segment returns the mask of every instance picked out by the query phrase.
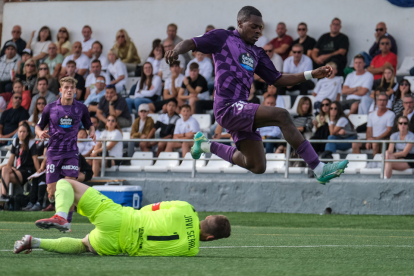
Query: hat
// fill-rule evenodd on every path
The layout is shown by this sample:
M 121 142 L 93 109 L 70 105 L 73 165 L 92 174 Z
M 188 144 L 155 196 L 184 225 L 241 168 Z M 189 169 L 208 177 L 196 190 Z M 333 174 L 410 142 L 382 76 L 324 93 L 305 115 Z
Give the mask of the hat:
M 24 54 L 27 54 L 32 55 L 31 49 L 25 48 L 24 50 L 23 48 L 22 55 Z
M 139 112 L 143 110 L 148 111 L 149 111 L 149 105 L 145 103 L 144 103 L 140 105 L 138 111 Z
M 14 47 L 17 51 L 17 47 L 16 44 L 12 41 L 8 41 L 5 46 L 5 48 L 9 47 L 10 46 Z

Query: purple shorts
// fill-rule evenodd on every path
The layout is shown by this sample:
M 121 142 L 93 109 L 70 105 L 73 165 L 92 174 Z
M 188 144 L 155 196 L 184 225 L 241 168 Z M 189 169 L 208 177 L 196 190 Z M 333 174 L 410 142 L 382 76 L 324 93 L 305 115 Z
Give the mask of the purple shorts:
M 249 103 L 243 101 L 239 101 L 232 104 L 228 104 L 227 106 L 219 108 L 215 114 L 217 122 L 228 131 L 231 135 L 238 148 L 238 142 L 244 140 L 249 140 L 262 141 L 259 131 L 253 128 L 255 114 L 258 108 L 259 108 L 259 104 Z
M 61 179 L 67 176 L 68 177 L 72 177 L 77 178 L 79 174 L 79 162 L 78 157 L 77 155 L 69 158 L 64 158 L 57 160 L 52 160 L 48 158 L 47 160 L 46 173 L 46 183 L 48 184 L 56 182 Z

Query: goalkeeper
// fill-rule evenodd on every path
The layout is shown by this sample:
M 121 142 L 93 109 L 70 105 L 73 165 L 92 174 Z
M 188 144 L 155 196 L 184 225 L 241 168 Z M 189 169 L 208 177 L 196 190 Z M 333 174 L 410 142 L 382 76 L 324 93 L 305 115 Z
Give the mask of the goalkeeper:
M 51 239 L 41 239 L 26 235 L 20 240 L 15 242 L 14 253 L 19 253 L 23 251 L 30 253 L 33 248 L 40 248 L 46 251 L 69 254 L 78 254 L 86 252 L 90 252 L 101 255 L 110 255 L 127 254 L 131 256 L 195 256 L 199 251 L 199 241 L 210 241 L 229 237 L 231 229 L 229 221 L 225 216 L 219 215 L 209 216 L 204 220 L 200 222 L 197 213 L 189 203 L 181 201 L 162 202 L 146 206 L 138 211 L 130 207 L 123 207 L 94 189 L 75 180 L 63 179 L 57 182 L 55 197 L 56 214 L 51 218 L 36 221 L 36 226 L 44 229 L 53 228 L 64 231 L 70 227 L 66 219 L 70 208 L 73 204 L 77 205 L 77 212 L 89 218 L 90 222 L 95 225 L 95 229 L 82 239 L 67 238 Z

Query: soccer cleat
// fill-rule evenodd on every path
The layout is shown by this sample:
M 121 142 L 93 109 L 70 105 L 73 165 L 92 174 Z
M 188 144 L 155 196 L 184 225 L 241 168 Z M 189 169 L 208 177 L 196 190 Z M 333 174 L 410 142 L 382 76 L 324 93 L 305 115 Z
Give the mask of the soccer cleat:
M 323 185 L 327 183 L 332 179 L 340 176 L 344 171 L 347 166 L 349 161 L 346 160 L 342 161 L 333 163 L 325 164 L 323 168 L 323 172 L 319 178 L 315 173 L 315 177 L 318 182 Z
M 201 143 L 204 142 L 208 142 L 208 141 L 202 132 L 197 132 L 194 136 L 194 144 L 191 148 L 191 154 L 193 159 L 199 159 L 204 152 L 201 148 Z
M 42 219 L 35 222 L 36 226 L 43 229 L 55 228 L 62 232 L 70 232 L 70 223 L 64 218 L 56 214 L 52 217 L 48 219 Z
M 21 240 L 16 241 L 14 245 L 14 250 L 12 251 L 16 254 L 20 254 L 19 253 L 26 250 L 25 254 L 29 254 L 32 250 L 31 244 L 32 236 L 28 235 L 24 235 Z

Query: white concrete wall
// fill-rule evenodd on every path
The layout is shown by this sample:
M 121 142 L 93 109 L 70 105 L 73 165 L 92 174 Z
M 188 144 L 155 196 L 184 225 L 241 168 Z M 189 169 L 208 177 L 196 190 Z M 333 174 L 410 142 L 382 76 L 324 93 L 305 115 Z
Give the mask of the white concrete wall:
M 183 38 L 188 38 L 202 34 L 207 24 L 212 24 L 217 28 L 225 28 L 236 25 L 236 14 L 243 5 L 253 5 L 262 12 L 266 28 L 263 34 L 270 39 L 276 36 L 275 29 L 278 22 L 283 21 L 287 24 L 288 32 L 292 37 L 297 38 L 296 28 L 298 23 L 302 21 L 308 23 L 309 35 L 317 39 L 322 34 L 329 31 L 329 25 L 333 17 L 339 17 L 342 21 L 342 32 L 348 35 L 350 39 L 350 48 L 349 59 L 362 50 L 367 51 L 374 40 L 374 30 L 377 22 L 386 21 L 389 33 L 396 38 L 399 50 L 399 63 L 406 56 L 414 56 L 414 35 L 411 27 L 414 26 L 414 8 L 400 8 L 391 4 L 385 0 L 315 0 L 311 1 L 299 0 L 257 0 L 253 1 L 241 0 L 210 0 L 206 1 L 190 0 L 172 0 L 168 1 L 155 0 L 151 1 L 45 2 L 6 3 L 4 7 L 3 22 L 3 41 L 11 38 L 12 25 L 21 24 L 23 31 L 22 37 L 27 41 L 32 30 L 39 30 L 42 25 L 50 26 L 54 40 L 59 27 L 64 26 L 70 31 L 71 41 L 82 40 L 81 29 L 83 25 L 87 24 L 93 27 L 93 36 L 104 44 L 105 53 L 111 48 L 115 40 L 116 31 L 124 27 L 129 33 L 136 45 L 141 59 L 146 59 L 151 49 L 151 43 L 153 39 L 166 37 L 166 26 L 173 21 L 179 26 L 178 35 Z

